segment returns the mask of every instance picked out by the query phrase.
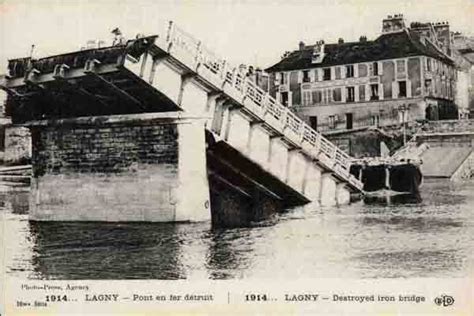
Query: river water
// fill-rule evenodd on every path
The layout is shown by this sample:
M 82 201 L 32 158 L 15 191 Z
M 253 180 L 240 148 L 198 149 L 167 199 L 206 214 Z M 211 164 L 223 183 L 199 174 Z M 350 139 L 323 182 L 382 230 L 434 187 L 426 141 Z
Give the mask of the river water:
M 348 206 L 309 210 L 293 210 L 245 228 L 225 229 L 212 229 L 209 223 L 189 224 L 28 222 L 28 189 L 0 186 L 0 209 L 1 219 L 0 234 L 4 235 L 3 251 L 6 273 L 11 276 L 35 279 L 267 279 L 322 278 L 398 278 L 421 277 L 463 277 L 474 274 L 474 182 L 459 184 L 439 182 L 424 183 L 421 189 L 421 202 L 393 200 L 389 203 L 382 201 L 360 201 Z

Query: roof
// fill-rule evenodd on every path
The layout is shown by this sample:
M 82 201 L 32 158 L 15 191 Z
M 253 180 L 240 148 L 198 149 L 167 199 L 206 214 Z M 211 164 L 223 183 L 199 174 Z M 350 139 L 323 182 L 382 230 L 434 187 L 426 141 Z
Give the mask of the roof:
M 383 34 L 373 41 L 359 42 L 352 42 L 336 44 L 326 44 L 324 47 L 324 60 L 320 63 L 312 63 L 312 59 L 313 51 L 316 45 L 305 46 L 303 50 L 295 50 L 276 64 L 266 69 L 267 72 L 283 71 L 323 67 L 389 59 L 423 55 L 432 57 L 443 61 L 452 65 L 453 61 L 441 52 L 427 40 L 424 45 L 419 39 L 418 35 L 413 32 L 407 30 L 402 32 Z

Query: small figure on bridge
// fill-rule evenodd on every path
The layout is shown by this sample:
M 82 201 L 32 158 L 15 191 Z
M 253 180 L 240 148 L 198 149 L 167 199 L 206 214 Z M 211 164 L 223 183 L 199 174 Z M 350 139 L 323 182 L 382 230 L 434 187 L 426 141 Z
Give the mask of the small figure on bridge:
M 123 44 L 124 39 L 124 35 L 123 37 L 122 33 L 118 27 L 117 27 L 110 32 L 113 34 L 114 34 L 114 39 L 112 43 L 112 46 L 119 45 Z

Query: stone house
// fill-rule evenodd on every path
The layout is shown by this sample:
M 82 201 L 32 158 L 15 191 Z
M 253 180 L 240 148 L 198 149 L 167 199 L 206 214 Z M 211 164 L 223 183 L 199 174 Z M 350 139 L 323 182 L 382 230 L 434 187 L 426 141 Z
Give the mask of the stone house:
M 409 27 L 405 26 L 403 15 L 389 16 L 383 20 L 382 34 L 372 42 L 362 35 L 359 41 L 346 43 L 341 38 L 338 43 L 330 44 L 320 41 L 313 45 L 306 45 L 301 42 L 298 50 L 288 53 L 277 63 L 265 70 L 270 74 L 270 93 L 292 109 L 315 129 L 321 131 L 354 130 L 375 126 L 388 126 L 416 120 L 432 120 L 458 118 L 457 109 L 454 102 L 456 91 L 456 71 L 454 61 L 450 56 L 452 39 L 448 23 L 412 23 Z

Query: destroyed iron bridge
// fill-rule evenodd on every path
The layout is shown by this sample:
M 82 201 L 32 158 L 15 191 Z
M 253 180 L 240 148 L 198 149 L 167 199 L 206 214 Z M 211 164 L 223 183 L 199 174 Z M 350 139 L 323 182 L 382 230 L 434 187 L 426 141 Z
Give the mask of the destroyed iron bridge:
M 28 58 L 9 60 L 9 75 L 2 77 L 1 86 L 8 93 L 7 110 L 14 123 L 26 126 L 31 129 L 33 150 L 30 219 L 44 221 L 140 221 L 160 222 L 212 220 L 217 225 L 236 226 L 264 218 L 277 211 L 303 205 L 313 207 L 349 204 L 351 193 L 362 193 L 362 183 L 349 173 L 351 158 L 224 60 L 215 56 L 199 41 L 170 23 L 164 35 L 142 37 L 115 46 L 79 51 L 35 60 Z

